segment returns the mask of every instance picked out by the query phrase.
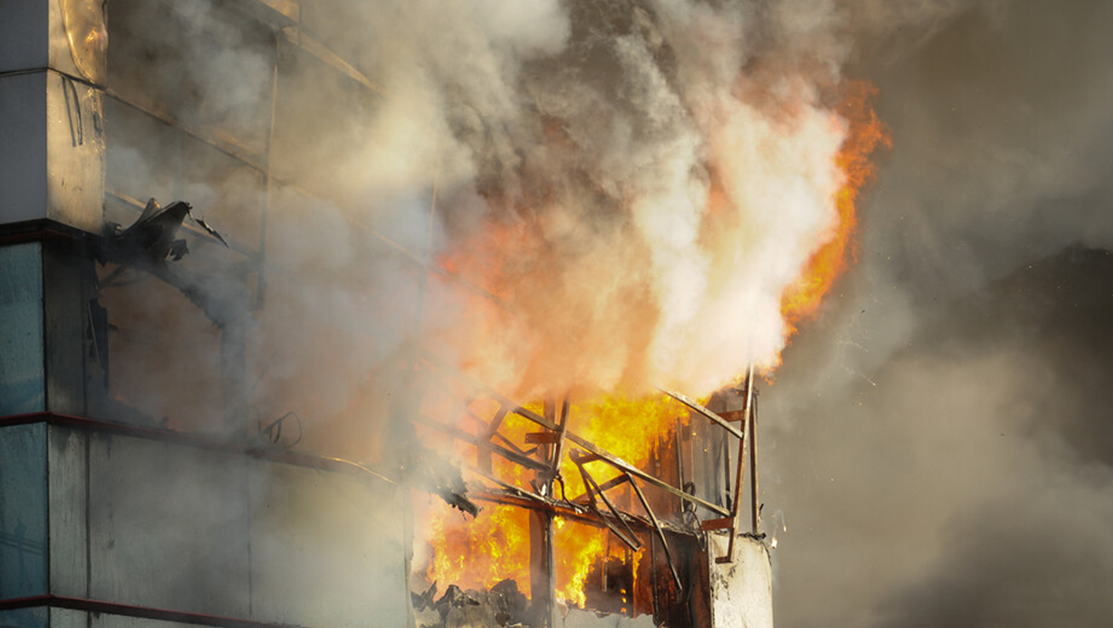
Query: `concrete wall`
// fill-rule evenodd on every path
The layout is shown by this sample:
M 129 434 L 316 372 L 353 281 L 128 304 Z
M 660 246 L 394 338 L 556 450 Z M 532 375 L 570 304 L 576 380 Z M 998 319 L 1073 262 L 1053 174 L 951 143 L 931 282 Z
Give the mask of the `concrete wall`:
M 94 233 L 101 233 L 103 221 L 104 139 L 100 91 L 63 74 L 47 69 L 24 74 L 0 76 L 0 145 L 5 149 L 0 154 L 0 224 L 46 218 Z
M 84 0 L 4 0 L 0 5 L 0 73 L 50 68 L 91 83 L 103 83 L 106 67 L 107 38 L 103 3 Z
M 182 443 L 38 423 L 0 429 L 0 530 L 1 534 L 0 599 L 47 593 L 128 605 L 310 627 L 406 626 L 408 608 L 406 511 L 409 492 L 359 471 L 333 471 Z M 94 618 L 93 624 L 139 628 L 163 622 L 113 616 L 109 613 Z M 23 612 L 0 617 L 0 625 L 31 627 L 48 615 Z M 86 626 L 84 614 L 54 608 L 49 615 L 52 624 Z
M 93 85 L 102 84 L 105 77 L 107 42 L 102 3 L 74 0 L 6 0 L 0 3 L 0 144 L 4 149 L 0 154 L 0 223 L 46 218 L 99 234 L 103 220 L 104 145 L 101 94 Z
M 593 612 L 576 609 L 571 609 L 568 613 L 560 618 L 561 623 L 558 628 L 654 628 L 655 624 L 653 617 L 649 615 L 642 615 L 636 618 L 632 618 L 621 615 L 612 615 L 600 616 Z
M 773 628 L 772 593 L 772 576 L 769 550 L 765 543 L 741 535 L 737 537 L 734 549 L 734 562 L 727 564 L 716 564 L 713 558 L 725 555 L 729 539 L 724 535 L 712 535 L 709 540 L 713 628 Z

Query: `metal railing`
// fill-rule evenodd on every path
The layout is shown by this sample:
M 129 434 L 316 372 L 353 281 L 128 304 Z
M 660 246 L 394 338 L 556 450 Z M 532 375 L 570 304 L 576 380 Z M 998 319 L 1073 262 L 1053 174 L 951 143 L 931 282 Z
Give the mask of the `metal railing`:
M 738 440 L 732 500 L 724 507 L 671 484 L 609 452 L 569 429 L 569 404 L 567 399 L 558 405 L 555 400 L 546 401 L 542 415 L 507 397 L 424 350 L 418 363 L 430 373 L 458 382 L 469 391 L 471 400 L 484 397 L 498 406 L 488 421 L 469 411 L 464 412 L 477 427 L 474 432 L 420 413 L 415 417 L 416 422 L 476 448 L 476 464 L 463 463 L 463 468 L 493 484 L 496 488 L 474 495 L 478 499 L 567 516 L 606 528 L 633 551 L 643 546 L 630 526 L 649 530 L 661 540 L 675 584 L 682 586 L 664 531 L 686 534 L 727 530 L 730 538 L 726 555 L 715 558 L 716 563 L 732 563 L 743 496 L 746 462 L 750 466 L 751 510 L 750 534 L 759 535 L 759 512 L 756 456 L 756 420 L 753 367 L 748 370 L 744 386 L 744 405 L 741 414 L 742 429 L 735 427 L 730 421 L 690 398 L 672 391 L 662 391 Z M 650 486 L 717 515 L 690 528 L 661 520 L 653 510 L 643 491 L 642 486 Z M 565 457 L 573 463 L 583 482 L 584 493 L 572 499 L 554 497 L 554 485 Z M 491 459 L 495 455 L 536 473 L 530 490 L 498 478 L 493 472 Z M 525 434 L 526 445 L 536 445 L 531 450 L 520 447 L 500 431 L 509 414 L 522 417 L 543 430 Z M 606 493 L 622 485 L 629 485 L 644 511 L 644 516 L 622 511 Z M 619 473 L 617 477 L 602 483 L 598 482 L 586 467 L 591 462 L 601 462 Z

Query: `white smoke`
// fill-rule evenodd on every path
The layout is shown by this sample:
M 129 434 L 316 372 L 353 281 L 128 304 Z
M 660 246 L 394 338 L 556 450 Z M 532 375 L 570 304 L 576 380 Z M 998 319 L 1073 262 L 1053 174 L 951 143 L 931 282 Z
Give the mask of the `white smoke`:
M 799 276 L 811 253 L 828 238 L 836 219 L 833 196 L 844 181 L 833 160 L 848 129 L 833 111 L 830 94 L 846 44 L 837 44 L 838 13 L 826 2 L 807 7 L 809 18 L 801 20 L 799 6 L 760 11 L 746 4 L 630 3 L 615 5 L 543 3 L 513 5 L 379 4 L 366 7 L 368 31 L 337 26 L 341 37 L 367 40 L 366 63 L 383 86 L 383 103 L 356 137 L 334 180 L 341 187 L 361 186 L 372 199 L 384 188 L 438 186 L 438 218 L 447 224 L 444 252 L 466 258 L 477 232 L 511 224 L 523 247 L 477 253 L 467 272 L 495 266 L 518 317 L 495 326 L 502 332 L 459 343 L 484 347 L 480 375 L 520 391 L 587 385 L 595 390 L 669 383 L 704 393 L 740 375 L 752 355 L 762 364 L 774 363 L 787 335 L 779 306 L 783 291 Z M 722 186 L 726 217 L 715 223 L 707 217 L 712 185 Z M 454 331 L 465 336 L 482 325 L 463 315 L 468 327 Z M 372 222 L 380 207 L 354 209 Z M 497 355 L 515 355 L 511 364 L 500 364 Z M 541 359 L 559 366 L 538 367 Z
M 1110 601 L 1094 586 L 1111 578 L 1108 497 L 1110 486 L 1108 407 L 1109 358 L 1101 349 L 1109 340 L 1109 254 L 1068 245 L 1111 248 L 1109 136 L 1113 126 L 1110 104 L 1109 40 L 1099 25 L 1111 18 L 1108 4 L 1081 0 L 1050 6 L 1009 2 L 853 3 L 850 25 L 860 39 L 851 62 L 856 71 L 875 81 L 880 91 L 879 113 L 891 127 L 894 146 L 865 205 L 859 263 L 821 318 L 790 348 L 775 386 L 762 397 L 772 468 L 766 504 L 785 507 L 794 523 L 778 540 L 778 622 L 795 626 L 1104 625 Z

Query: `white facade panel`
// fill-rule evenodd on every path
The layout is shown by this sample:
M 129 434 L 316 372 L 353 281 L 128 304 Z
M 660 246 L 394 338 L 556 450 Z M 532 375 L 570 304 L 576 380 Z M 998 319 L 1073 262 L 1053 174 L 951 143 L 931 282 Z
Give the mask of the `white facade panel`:
M 740 535 L 736 538 L 733 563 L 716 564 L 713 557 L 725 555 L 729 538 L 724 535 L 710 535 L 708 549 L 710 557 L 712 610 L 712 628 L 773 628 L 772 579 L 770 552 L 765 543 Z

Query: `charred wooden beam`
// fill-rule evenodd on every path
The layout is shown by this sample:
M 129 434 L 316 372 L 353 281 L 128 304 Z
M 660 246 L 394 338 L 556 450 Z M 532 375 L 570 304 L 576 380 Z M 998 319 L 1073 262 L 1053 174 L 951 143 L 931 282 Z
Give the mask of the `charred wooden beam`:
M 503 481 L 491 474 L 479 468 L 464 463 L 460 466 L 470 472 L 480 476 L 506 490 L 542 504 L 548 504 L 549 500 L 541 496 Z
M 694 503 L 724 516 L 730 515 L 729 511 L 722 507 L 685 492 L 633 466 L 621 459 L 602 450 L 590 442 L 569 431 L 567 439 L 620 470 L 628 472 L 632 475 L 652 485 L 673 495 Z
M 543 510 L 533 509 L 530 513 L 530 584 L 533 616 L 537 626 L 544 628 L 555 628 L 559 625 L 556 613 L 555 594 L 555 561 L 553 541 L 553 513 Z
M 716 564 L 729 563 L 733 561 L 733 554 L 737 529 L 737 523 L 743 496 L 744 470 L 746 459 L 745 453 L 747 445 L 751 448 L 751 465 L 753 465 L 753 433 L 752 429 L 753 403 L 754 396 L 753 389 L 753 380 L 754 370 L 752 362 L 747 372 L 746 385 L 746 391 L 743 414 L 743 436 L 739 443 L 735 483 L 735 493 L 732 505 L 732 512 L 729 518 L 729 535 L 728 548 L 726 556 L 715 558 Z M 756 479 L 753 475 L 754 466 L 751 466 L 751 484 L 756 485 Z
M 736 521 L 730 517 L 725 517 L 723 518 L 709 519 L 700 522 L 700 529 L 704 531 L 711 531 L 727 529 L 735 529 L 736 525 Z
M 722 516 L 728 516 L 731 511 L 677 488 L 609 453 L 571 431 L 566 429 L 565 438 L 590 453 L 607 462 L 619 470 L 626 471 L 644 481 L 675 496 L 703 507 Z M 430 366 L 447 373 L 474 387 L 482 390 L 501 405 L 511 408 L 510 411 L 554 432 L 560 432 L 561 426 L 503 396 L 484 384 L 454 368 L 425 350 L 423 359 Z M 738 432 L 737 428 L 726 424 L 732 434 Z M 725 422 L 720 416 L 719 421 Z M 706 412 L 713 414 L 704 408 Z
M 760 535 L 760 503 L 757 467 L 757 416 L 755 400 L 751 390 L 750 406 L 749 410 L 750 454 L 751 496 L 751 532 L 755 535 Z
M 533 605 L 533 615 L 538 625 L 547 628 L 555 628 L 558 624 L 555 601 L 555 562 L 553 513 L 542 510 L 532 510 L 529 517 L 531 598 Z M 542 463 L 533 480 L 534 487 L 541 496 L 547 496 L 551 494 L 549 483 L 549 461 L 551 445 L 539 442 L 537 452 Z M 545 400 L 544 408 L 545 418 L 551 422 L 555 414 L 555 400 Z
M 743 437 L 742 431 L 732 425 L 724 418 L 704 406 L 682 394 L 664 389 L 659 389 L 660 391 L 678 401 L 722 427 L 729 433 L 740 439 Z
M 559 429 L 554 447 L 550 473 L 550 492 L 552 482 L 560 477 L 560 468 L 568 432 L 570 404 L 566 394 L 562 402 L 559 420 Z
M 564 501 L 548 498 L 534 494 L 524 496 L 518 493 L 527 492 L 516 488 L 504 491 L 475 489 L 469 490 L 469 497 L 477 501 L 545 511 L 562 518 L 599 528 L 607 528 L 605 521 L 613 522 L 614 518 L 610 513 L 601 511 L 597 513 L 591 510 L 589 504 L 582 510 Z M 629 525 L 643 531 L 653 532 L 652 522 L 646 517 L 632 513 L 621 511 L 621 515 Z M 698 536 L 698 531 L 690 527 L 660 520 L 661 528 L 670 533 L 693 537 Z
M 528 450 L 524 450 L 519 447 L 505 435 L 495 432 L 494 437 L 503 442 L 510 449 L 524 456 L 530 456 L 535 452 L 536 448 L 532 448 Z
M 552 432 L 529 432 L 524 435 L 524 439 L 527 444 L 541 444 L 548 445 L 555 444 L 559 439 L 559 435 Z
M 621 512 L 607 496 L 584 466 L 584 462 L 577 456 L 577 452 L 572 452 L 571 457 L 578 468 L 591 501 L 592 509 L 599 510 L 595 504 L 594 495 L 596 493 L 624 529 L 626 534 L 621 533 L 612 527 L 612 532 L 632 550 L 639 550 L 642 546 L 636 535 L 623 518 Z
M 664 549 L 667 562 L 676 585 L 679 590 L 683 591 L 684 588 L 677 571 L 673 559 L 672 554 L 660 523 L 653 511 L 651 507 L 634 478 L 627 473 L 625 475 L 638 498 L 650 519 L 653 524 L 654 530 L 660 539 Z
M 501 406 L 489 424 L 484 423 L 486 434 L 486 439 L 489 444 L 494 438 L 497 438 L 507 445 L 512 450 L 522 455 L 528 456 L 529 454 L 520 448 L 508 438 L 498 431 L 503 421 L 508 413 L 506 406 Z M 492 471 L 491 448 L 489 447 L 479 448 L 477 454 L 478 462 L 488 472 Z
M 685 470 L 684 445 L 685 439 L 691 438 L 688 431 L 677 416 L 675 420 L 676 425 L 674 441 L 677 473 L 677 477 L 680 487 L 684 488 L 686 485 Z M 677 511 L 683 511 L 684 507 L 684 501 L 678 499 L 677 507 Z
M 489 437 L 496 435 L 502 424 L 509 412 L 509 409 L 504 405 L 500 405 L 499 409 L 487 427 Z
M 597 486 L 600 490 L 605 491 L 618 486 L 626 482 L 628 478 L 624 475 L 620 475 Z M 579 505 L 580 504 L 586 504 L 588 497 L 587 492 L 571 500 L 571 503 Z M 587 462 L 585 461 L 581 460 L 581 462 Z
M 636 539 L 636 536 L 630 530 L 630 536 L 628 536 L 614 524 L 611 522 L 611 518 L 606 517 L 599 508 L 594 496 L 595 492 L 598 492 L 597 486 L 594 490 L 592 487 L 593 480 L 589 480 L 589 476 L 582 466 L 578 464 L 577 466 L 581 474 L 589 498 L 588 507 L 609 530 L 626 545 L 632 549 L 638 549 L 639 544 Z M 628 525 L 623 521 L 619 512 L 609 501 L 605 500 L 605 504 L 611 509 L 612 518 L 616 519 L 629 530 Z
M 419 414 L 414 416 L 414 421 L 422 425 L 437 429 L 458 439 L 480 448 L 488 447 L 493 452 L 511 461 L 532 469 L 539 470 L 547 469 L 547 466 L 529 457 L 483 440 L 476 436 L 452 426 L 446 425 L 426 416 Z

